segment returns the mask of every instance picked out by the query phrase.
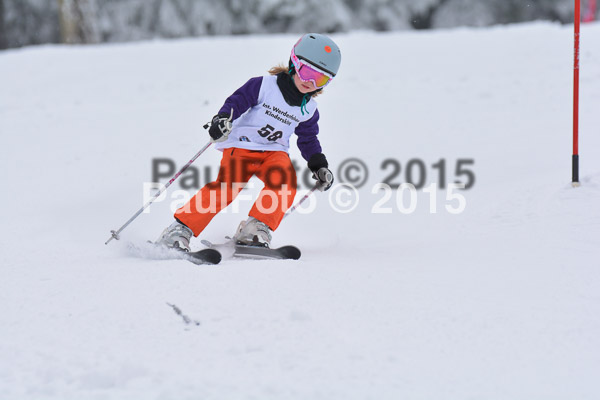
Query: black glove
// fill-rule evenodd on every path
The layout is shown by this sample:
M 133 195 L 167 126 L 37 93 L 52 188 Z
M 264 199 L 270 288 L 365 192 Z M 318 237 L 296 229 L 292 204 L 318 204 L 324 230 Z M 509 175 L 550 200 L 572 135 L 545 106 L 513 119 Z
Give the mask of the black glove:
M 320 153 L 312 155 L 308 163 L 308 167 L 313 173 L 313 179 L 318 180 L 318 189 L 322 191 L 328 190 L 332 185 L 334 180 L 332 172 L 328 168 L 328 163 L 324 154 Z
M 214 116 L 211 123 L 209 130 L 209 134 L 211 137 L 213 142 L 222 142 L 226 140 L 232 128 L 233 108 L 231 110 L 231 114 L 224 113 L 220 113 Z

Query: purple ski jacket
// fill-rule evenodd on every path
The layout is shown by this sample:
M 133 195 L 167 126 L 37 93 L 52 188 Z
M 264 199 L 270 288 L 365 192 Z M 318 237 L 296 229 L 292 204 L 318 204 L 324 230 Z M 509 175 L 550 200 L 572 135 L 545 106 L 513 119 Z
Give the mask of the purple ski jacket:
M 259 94 L 264 77 L 254 77 L 249 80 L 224 101 L 225 102 L 219 111 L 219 114 L 230 114 L 233 107 L 233 120 L 235 120 L 251 108 L 257 106 Z M 316 108 L 313 115 L 309 120 L 299 123 L 294 132 L 298 137 L 297 144 L 303 158 L 308 161 L 314 155 L 322 152 L 321 146 L 317 137 L 319 130 L 318 123 L 319 117 L 319 113 Z

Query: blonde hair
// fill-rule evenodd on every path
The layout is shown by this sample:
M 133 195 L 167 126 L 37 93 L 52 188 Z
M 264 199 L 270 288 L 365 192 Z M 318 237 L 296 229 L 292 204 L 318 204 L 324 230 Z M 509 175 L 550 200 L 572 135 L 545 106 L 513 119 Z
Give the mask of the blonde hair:
M 285 64 L 281 63 L 279 64 L 274 66 L 269 69 L 268 71 L 270 75 L 277 75 L 280 73 L 285 73 L 289 75 L 289 69 Z M 315 92 L 315 93 L 311 95 L 312 98 L 316 97 L 321 94 L 322 94 L 323 90 L 321 89 Z
M 286 66 L 282 63 L 279 64 L 275 66 L 274 66 L 268 70 L 269 74 L 272 75 L 276 75 L 283 72 L 287 74 L 289 74 L 289 70 L 287 66 Z

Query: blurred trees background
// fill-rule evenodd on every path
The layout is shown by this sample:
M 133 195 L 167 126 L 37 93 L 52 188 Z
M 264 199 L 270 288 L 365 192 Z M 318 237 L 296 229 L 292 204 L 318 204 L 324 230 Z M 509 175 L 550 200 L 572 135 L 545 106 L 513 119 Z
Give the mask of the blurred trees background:
M 89 43 L 130 41 L 144 39 L 185 37 L 192 36 L 290 32 L 297 33 L 312 31 L 327 33 L 366 29 L 378 31 L 447 28 L 459 26 L 483 26 L 541 19 L 564 22 L 572 21 L 574 0 L 304 0 L 0 0 L 0 49 L 42 43 Z M 582 0 L 584 11 L 587 4 L 594 0 Z

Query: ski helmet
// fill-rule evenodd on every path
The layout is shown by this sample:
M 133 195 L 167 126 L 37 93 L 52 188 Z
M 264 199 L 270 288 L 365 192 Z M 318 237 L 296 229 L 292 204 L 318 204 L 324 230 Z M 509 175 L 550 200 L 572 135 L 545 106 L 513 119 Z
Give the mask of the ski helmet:
M 339 48 L 335 42 L 325 35 L 314 33 L 309 33 L 302 36 L 294 46 L 291 53 L 291 59 L 296 69 L 300 67 L 297 63 L 297 59 L 305 61 L 322 70 L 334 76 L 338 73 L 341 61 L 341 53 Z

